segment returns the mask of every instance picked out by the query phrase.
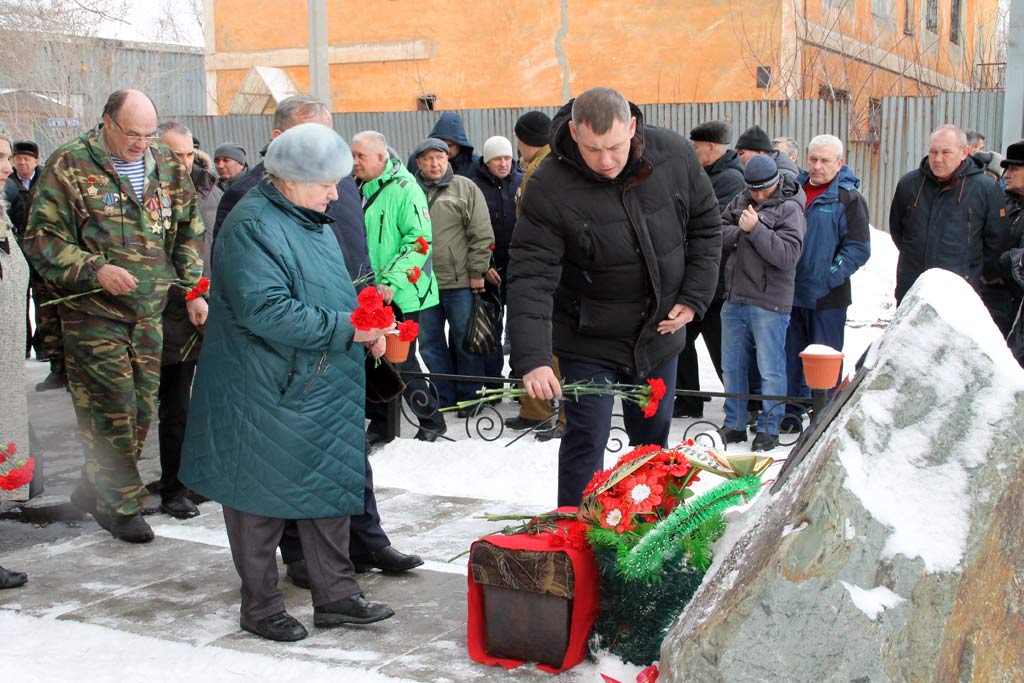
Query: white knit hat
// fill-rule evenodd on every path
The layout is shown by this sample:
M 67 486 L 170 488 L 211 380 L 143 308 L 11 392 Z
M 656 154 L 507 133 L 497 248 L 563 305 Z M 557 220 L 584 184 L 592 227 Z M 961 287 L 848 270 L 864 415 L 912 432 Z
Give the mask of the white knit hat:
M 513 152 L 512 145 L 509 139 L 502 136 L 494 136 L 487 139 L 484 144 L 482 153 L 484 164 L 498 157 L 513 157 Z

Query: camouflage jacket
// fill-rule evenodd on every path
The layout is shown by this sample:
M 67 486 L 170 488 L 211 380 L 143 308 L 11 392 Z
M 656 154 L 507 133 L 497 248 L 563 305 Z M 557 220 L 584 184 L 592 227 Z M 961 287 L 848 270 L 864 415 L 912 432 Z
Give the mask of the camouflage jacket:
M 127 178 L 117 176 L 98 127 L 58 148 L 45 165 L 22 244 L 24 253 L 40 276 L 51 284 L 57 298 L 87 292 L 100 286 L 96 270 L 108 263 L 124 267 L 139 280 L 135 291 L 117 297 L 104 291 L 72 299 L 61 305 L 87 314 L 131 323 L 161 313 L 172 281 L 181 281 L 191 288 L 201 276 L 204 226 L 197 205 L 196 192 L 186 170 L 163 144 L 152 143 L 145 156 L 146 181 L 141 203 Z

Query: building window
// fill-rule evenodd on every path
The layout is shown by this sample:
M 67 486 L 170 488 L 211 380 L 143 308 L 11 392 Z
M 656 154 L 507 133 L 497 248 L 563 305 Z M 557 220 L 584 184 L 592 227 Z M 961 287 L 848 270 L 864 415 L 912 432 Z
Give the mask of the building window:
M 417 96 L 417 111 L 435 111 L 436 95 L 432 94 Z
M 881 138 L 882 116 L 882 102 L 880 99 L 870 98 L 869 103 L 868 133 L 867 138 L 868 142 L 875 144 L 880 143 Z
M 926 4 L 925 21 L 926 29 L 934 33 L 938 33 L 938 0 L 925 0 Z
M 904 33 L 907 35 L 913 35 L 915 31 L 914 29 L 915 19 L 914 13 L 915 7 L 914 0 L 905 0 L 904 25 Z
M 818 96 L 821 99 L 836 101 L 849 101 L 849 93 L 847 90 L 835 88 L 830 84 L 822 84 L 819 88 Z
M 957 45 L 961 44 L 961 0 L 951 0 L 950 19 L 950 42 Z
M 761 88 L 769 88 L 771 80 L 771 66 L 758 66 L 756 76 L 756 87 Z

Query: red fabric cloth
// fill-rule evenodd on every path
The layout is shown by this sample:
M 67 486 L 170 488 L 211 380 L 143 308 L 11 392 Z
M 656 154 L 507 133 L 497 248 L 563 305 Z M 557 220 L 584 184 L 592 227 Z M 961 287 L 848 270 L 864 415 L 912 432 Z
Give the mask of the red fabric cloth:
M 587 642 L 599 609 L 599 581 L 595 558 L 591 549 L 579 550 L 567 546 L 553 547 L 546 538 L 552 532 L 544 532 L 539 534 L 497 535 L 488 536 L 476 542 L 485 541 L 501 548 L 547 552 L 563 552 L 568 554 L 572 565 L 574 577 L 574 593 L 569 640 L 565 656 L 559 668 L 539 663 L 538 668 L 554 675 L 581 662 L 587 655 Z M 491 665 L 499 665 L 509 670 L 525 663 L 519 660 L 493 657 L 485 651 L 485 630 L 482 586 L 474 581 L 471 560 L 468 575 L 468 650 L 472 660 Z M 557 512 L 576 512 L 576 507 L 560 507 Z M 574 520 L 563 520 L 556 523 L 564 527 L 572 524 Z
M 805 207 L 809 206 L 812 202 L 827 190 L 830 185 L 829 183 L 817 186 L 813 185 L 808 181 L 803 187 L 805 193 L 806 199 Z

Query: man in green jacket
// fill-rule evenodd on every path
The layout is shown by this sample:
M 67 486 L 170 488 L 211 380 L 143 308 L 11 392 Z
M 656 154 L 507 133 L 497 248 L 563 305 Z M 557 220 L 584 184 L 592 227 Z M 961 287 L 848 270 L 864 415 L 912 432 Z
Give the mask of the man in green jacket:
M 449 162 L 446 141 L 429 137 L 417 147 L 414 153 L 417 165 L 415 176 L 425 194 L 432 219 L 433 243 L 432 261 L 438 284 L 440 305 L 423 313 L 420 330 L 421 348 L 425 360 L 432 373 L 481 376 L 485 374 L 485 355 L 466 352 L 462 343 L 474 306 L 474 295 L 484 293 L 485 283 L 484 275 L 489 269 L 494 238 L 486 201 L 479 188 L 468 178 L 455 175 Z M 454 388 L 451 383 L 438 381 L 437 385 L 442 406 L 450 406 L 459 401 L 476 399 L 480 384 L 460 381 Z M 468 417 L 476 413 L 475 409 L 466 408 L 459 411 L 459 417 Z M 448 339 L 453 341 L 453 349 L 448 348 Z M 450 330 L 445 335 L 445 322 Z
M 437 282 L 432 271 L 430 255 L 432 232 L 426 197 L 414 178 L 398 159 L 389 157 L 386 138 L 377 131 L 365 131 L 355 135 L 352 140 L 353 172 L 361 188 L 369 254 L 378 288 L 384 299 L 404 319 L 419 322 L 421 313 L 427 309 L 436 308 L 439 300 Z M 431 442 L 446 431 L 445 421 L 438 411 L 434 395 L 422 381 L 410 381 L 404 394 L 421 425 L 414 438 Z M 370 422 L 366 435 L 371 446 L 386 441 L 386 408 L 379 404 L 367 403 L 366 412 Z M 401 371 L 421 372 L 414 340 L 407 360 L 399 366 Z
M 147 492 L 136 467 L 152 417 L 159 379 L 162 342 L 161 315 L 172 283 L 191 289 L 202 273 L 201 251 L 204 228 L 197 206 L 196 191 L 185 170 L 165 145 L 156 143 L 157 111 L 145 93 L 128 89 L 112 93 L 103 109 L 103 124 L 58 149 L 47 162 L 23 242 L 24 253 L 57 298 L 77 296 L 59 305 L 65 344 L 69 387 L 85 447 L 84 481 L 71 498 L 116 538 L 139 543 L 151 541 L 154 533 L 142 517 L 141 506 Z M 207 305 L 201 296 L 186 304 L 191 322 L 198 325 L 205 321 Z

